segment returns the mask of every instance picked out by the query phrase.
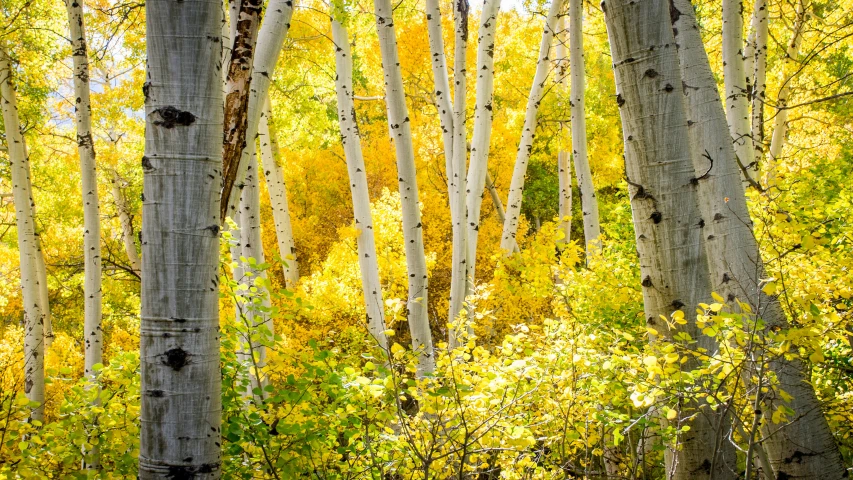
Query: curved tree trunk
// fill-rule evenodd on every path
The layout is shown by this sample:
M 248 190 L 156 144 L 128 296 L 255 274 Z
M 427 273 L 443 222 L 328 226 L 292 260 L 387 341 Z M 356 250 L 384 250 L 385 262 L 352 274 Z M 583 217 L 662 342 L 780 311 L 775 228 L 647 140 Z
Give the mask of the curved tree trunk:
M 536 70 L 527 103 L 524 124 L 521 138 L 518 149 L 506 207 L 506 216 L 502 232 L 501 249 L 509 254 L 518 249 L 516 235 L 521 213 L 521 203 L 527 167 L 530 156 L 537 123 L 537 115 L 540 103 L 544 95 L 544 87 L 550 68 L 550 60 L 549 56 L 556 27 L 558 15 L 561 11 L 565 0 L 553 0 L 546 20 L 539 52 Z
M 382 349 L 387 351 L 388 345 L 385 321 L 383 296 L 379 273 L 366 171 L 363 158 L 360 135 L 355 114 L 352 81 L 352 59 L 347 31 L 339 21 L 332 19 L 333 40 L 336 46 L 335 53 L 337 79 L 336 86 L 339 126 L 346 159 L 353 205 L 354 223 L 359 232 L 357 239 L 359 265 L 362 281 L 362 287 L 368 330 Z
M 561 149 L 558 153 L 558 169 L 559 203 L 558 207 L 559 219 L 559 228 L 564 235 L 560 242 L 568 243 L 571 237 L 572 196 L 571 161 L 569 152 Z M 566 40 L 566 33 L 567 29 L 565 16 L 559 16 L 556 35 L 555 56 L 556 70 L 555 81 L 563 96 L 569 93 L 566 81 L 569 75 L 569 61 L 567 57 Z M 560 137 L 563 137 L 564 124 L 560 123 Z M 572 124 L 572 134 L 575 126 Z
M 571 96 L 572 155 L 574 160 L 575 172 L 579 189 L 583 220 L 585 247 L 588 255 L 592 248 L 600 248 L 600 224 L 598 204 L 592 177 L 587 150 L 587 135 L 585 119 L 585 71 L 583 47 L 583 15 L 582 0 L 569 0 L 570 38 Z
M 692 315 L 700 301 L 710 296 L 707 259 L 702 244 L 702 220 L 696 191 L 692 181 L 694 176 L 679 66 L 672 29 L 669 21 L 670 5 L 666 2 L 636 2 L 629 0 L 608 0 L 604 6 L 606 24 L 610 40 L 625 147 L 625 158 L 642 280 L 646 323 L 668 339 L 675 333 L 659 317 L 669 318 L 676 309 Z M 666 452 L 667 479 L 693 479 L 699 471 L 711 478 L 723 478 L 728 466 L 718 459 L 716 423 L 695 402 L 684 402 L 679 410 L 678 424 L 689 424 L 690 430 L 677 436 L 678 448 Z M 702 336 L 695 322 L 686 323 L 683 330 L 706 346 L 710 339 Z
M 403 218 L 403 229 L 408 275 L 408 319 L 413 349 L 418 356 L 418 376 L 433 372 L 435 364 L 432 339 L 427 313 L 428 281 L 424 250 L 415 161 L 409 120 L 405 98 L 390 0 L 374 0 L 376 23 L 380 47 L 386 93 L 385 97 L 390 135 L 395 148 Z
M 724 70 L 724 77 L 726 112 L 730 135 L 735 146 L 735 152 L 742 167 L 753 182 L 757 177 L 757 166 L 753 162 L 753 150 L 750 135 L 750 124 L 747 99 L 748 93 L 743 55 L 743 0 L 722 0 L 722 7 L 723 24 L 722 29 L 722 50 Z
M 247 120 L 245 138 L 251 140 L 257 136 L 259 121 L 263 104 L 268 95 L 270 83 L 285 39 L 290 26 L 293 10 L 293 0 L 270 0 L 264 12 L 264 20 L 257 35 L 257 42 L 253 57 L 251 87 L 248 92 Z M 231 185 L 240 185 L 245 178 L 250 156 L 254 151 L 254 143 L 246 140 L 236 168 L 232 172 L 234 176 Z M 235 215 L 240 199 L 239 189 L 231 188 L 230 192 L 222 191 L 220 216 Z
M 480 219 L 480 213 L 486 180 L 493 113 L 492 105 L 494 76 L 494 38 L 500 4 L 500 0 L 486 0 L 483 7 L 479 25 L 476 76 L 476 99 L 470 161 L 466 182 L 468 189 L 466 201 L 468 227 L 467 238 L 467 274 L 469 281 L 474 282 L 475 278 L 476 257 Z M 495 207 L 502 211 L 499 197 Z
M 278 145 L 275 135 L 271 133 L 268 123 L 270 112 L 270 105 L 268 97 L 265 102 L 260 121 L 258 135 L 260 145 L 262 165 L 272 208 L 279 253 L 283 261 L 284 276 L 286 287 L 292 289 L 299 280 L 299 272 L 292 230 L 286 187 L 281 166 L 277 163 Z
M 25 327 L 24 349 L 25 393 L 28 399 L 41 404 L 31 412 L 31 419 L 42 421 L 44 408 L 44 315 L 39 292 L 40 284 L 37 272 L 37 251 L 33 212 L 34 208 L 30 184 L 30 168 L 23 136 L 20 129 L 15 88 L 13 82 L 11 61 L 6 51 L 0 46 L 0 100 L 5 128 L 15 206 Z
M 142 271 L 140 347 L 141 377 L 141 438 L 139 460 L 139 479 L 200 478 L 220 478 L 221 377 L 219 364 L 218 261 L 223 111 L 220 37 L 222 8 L 218 1 L 182 2 L 150 0 L 146 2 L 148 73 L 146 84 L 146 142 L 143 160 L 145 200 L 143 204 Z
M 133 226 L 129 208 L 125 199 L 122 186 L 126 182 L 113 170 L 112 189 L 112 194 L 121 225 L 122 229 L 122 238 L 125 249 L 131 268 L 136 274 L 141 276 L 141 261 L 135 243 Z

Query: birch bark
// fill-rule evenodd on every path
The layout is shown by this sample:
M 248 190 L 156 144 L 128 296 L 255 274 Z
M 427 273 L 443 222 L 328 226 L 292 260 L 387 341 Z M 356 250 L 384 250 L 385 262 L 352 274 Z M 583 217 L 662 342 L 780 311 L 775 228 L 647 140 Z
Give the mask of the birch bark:
M 112 188 L 112 194 L 121 225 L 122 229 L 122 237 L 126 253 L 131 267 L 136 274 L 141 276 L 141 261 L 136 248 L 132 221 L 122 188 L 124 182 L 117 172 L 113 171 Z
M 405 98 L 390 0 L 374 0 L 375 14 L 381 54 L 386 95 L 385 99 L 391 140 L 395 148 L 397 163 L 399 188 L 403 213 L 403 228 L 408 274 L 408 321 L 412 339 L 413 350 L 418 356 L 417 372 L 419 376 L 432 372 L 435 365 L 432 339 L 427 312 L 428 290 L 428 281 L 424 250 L 415 161 L 409 120 Z
M 600 248 L 600 224 L 598 204 L 594 185 L 592 179 L 587 146 L 587 135 L 585 117 L 585 64 L 583 48 L 583 10 L 582 0 L 569 0 L 570 38 L 571 100 L 572 156 L 574 160 L 575 172 L 579 189 L 583 221 L 585 247 L 588 255 L 592 248 Z
M 502 232 L 501 249 L 509 253 L 518 250 L 516 235 L 519 221 L 525 177 L 537 125 L 537 115 L 540 103 L 544 95 L 544 88 L 550 68 L 550 60 L 549 56 L 556 27 L 557 17 L 564 4 L 564 0 L 553 0 L 546 20 L 539 52 L 536 70 L 527 103 L 524 124 L 518 149 L 506 207 L 506 217 Z
M 75 107 L 78 151 L 81 166 L 84 224 L 84 316 L 85 374 L 93 380 L 97 374 L 93 366 L 102 363 L 102 344 L 103 338 L 101 326 L 102 307 L 101 300 L 101 278 L 100 213 L 98 193 L 96 156 L 91 128 L 91 109 L 89 85 L 89 70 L 83 13 L 82 0 L 66 0 L 74 67 L 74 77 L 73 81 L 76 100 Z
M 453 107 L 450 100 L 450 90 L 446 56 L 442 31 L 442 16 L 438 0 L 426 0 L 426 16 L 432 69 L 435 87 L 434 91 L 436 107 L 438 111 L 443 140 L 446 169 L 448 195 L 451 213 L 455 212 L 454 206 L 455 198 L 452 192 L 453 153 L 454 135 L 453 124 L 454 120 Z
M 561 242 L 569 243 L 571 236 L 572 196 L 571 161 L 569 152 L 561 149 L 558 153 L 558 171 L 559 201 L 558 210 L 560 219 L 558 228 L 562 231 L 564 236 Z M 562 95 L 568 94 L 567 79 L 569 75 L 569 61 L 567 57 L 566 40 L 566 32 L 567 28 L 565 16 L 559 16 L 556 35 L 555 56 L 556 70 L 555 81 Z M 560 137 L 564 135 L 564 126 L 561 121 L 560 130 Z M 572 135 L 575 127 L 572 123 Z
M 140 345 L 141 379 L 141 438 L 139 460 L 139 479 L 200 478 L 220 478 L 221 381 L 219 363 L 219 335 L 218 296 L 219 194 L 221 186 L 223 111 L 220 37 L 222 8 L 218 1 L 181 2 L 150 0 L 146 1 L 148 76 L 145 86 L 146 106 L 146 146 L 142 164 L 144 173 L 143 236 Z
M 277 163 L 278 145 L 275 137 L 269 129 L 268 121 L 270 114 L 269 98 L 266 99 L 260 120 L 258 137 L 260 145 L 262 165 L 272 208 L 279 254 L 283 261 L 284 276 L 286 287 L 290 289 L 294 288 L 299 279 L 299 272 L 293 235 L 286 187 L 281 166 Z
M 750 135 L 750 121 L 747 98 L 748 92 L 743 55 L 743 0 L 722 0 L 723 27 L 722 38 L 723 43 L 722 48 L 724 71 L 724 77 L 726 112 L 730 134 L 735 146 L 735 152 L 741 165 L 751 180 L 755 180 L 757 176 L 757 165 L 753 164 L 753 150 Z
M 753 160 L 759 169 L 764 154 L 764 104 L 766 100 L 766 73 L 769 27 L 768 12 L 766 0 L 756 0 L 752 20 L 752 26 L 754 33 L 754 41 L 752 49 L 753 55 L 753 73 L 751 99 L 752 104 L 751 113 L 751 132 L 754 150 Z
M 659 316 L 669 317 L 675 310 L 693 313 L 698 303 L 710 295 L 707 259 L 702 244 L 702 222 L 697 194 L 693 184 L 694 176 L 679 66 L 672 29 L 668 21 L 670 10 L 669 2 L 654 1 L 608 0 L 604 8 L 615 73 L 618 103 L 622 120 L 626 165 L 642 281 L 646 323 L 667 338 L 674 334 Z M 709 478 L 727 478 L 726 473 L 731 466 L 720 460 L 716 442 L 725 436 L 715 432 L 716 423 L 697 403 L 685 402 L 680 409 L 678 421 L 680 425 L 690 425 L 690 430 L 678 436 L 679 447 L 665 455 L 668 479 L 694 479 L 697 472 L 707 472 Z M 694 321 L 684 326 L 684 330 L 707 347 L 710 339 L 702 336 Z
M 39 291 L 40 286 L 37 271 L 37 251 L 33 212 L 34 207 L 30 187 L 30 168 L 23 136 L 20 128 L 15 87 L 13 82 L 11 61 L 5 49 L 0 47 L 0 101 L 6 133 L 6 137 L 15 206 L 21 277 L 21 285 L 24 309 L 25 336 L 24 341 L 24 390 L 27 398 L 40 404 L 31 413 L 31 420 L 43 420 L 44 388 L 44 316 Z
M 476 98 L 470 162 L 466 182 L 468 189 L 466 200 L 467 216 L 467 274 L 469 281 L 474 282 L 475 278 L 476 257 L 482 200 L 486 180 L 493 114 L 492 101 L 493 97 L 495 32 L 500 4 L 500 0 L 485 0 L 479 23 L 476 78 Z M 495 206 L 501 205 L 499 197 Z
M 254 139 L 258 133 L 258 126 L 263 103 L 268 95 L 270 83 L 285 39 L 290 26 L 293 10 L 293 0 L 270 0 L 264 12 L 264 19 L 257 36 L 257 43 L 253 59 L 252 70 L 253 74 L 251 83 L 248 93 L 247 122 L 245 139 Z M 230 192 L 222 191 L 220 215 L 223 218 L 231 213 L 235 217 L 240 198 L 239 189 L 232 188 Z M 233 184 L 238 186 L 245 178 L 250 155 L 254 152 L 254 143 L 246 142 L 237 166 Z
M 380 281 L 367 178 L 361 145 L 361 140 L 355 113 L 352 82 L 352 60 L 348 34 L 344 26 L 337 20 L 332 19 L 333 40 L 335 44 L 336 73 L 337 73 L 336 87 L 339 127 L 346 159 L 353 205 L 354 224 L 358 230 L 357 243 L 359 264 L 368 330 L 381 348 L 387 352 L 388 346 L 387 341 L 382 287 Z

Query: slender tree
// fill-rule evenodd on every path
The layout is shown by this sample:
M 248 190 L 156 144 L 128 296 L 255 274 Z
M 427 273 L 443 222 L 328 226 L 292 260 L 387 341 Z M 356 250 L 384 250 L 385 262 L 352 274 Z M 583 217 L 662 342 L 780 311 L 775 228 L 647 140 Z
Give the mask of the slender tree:
M 217 1 L 181 2 L 149 0 L 146 4 L 148 76 L 145 86 L 146 143 L 143 161 L 144 181 L 140 349 L 141 377 L 141 438 L 139 460 L 140 479 L 196 478 L 220 478 L 220 461 L 221 381 L 219 362 L 219 335 L 218 296 L 219 195 L 221 184 L 223 108 L 221 27 L 222 5 Z
M 272 208 L 279 254 L 283 261 L 283 266 L 285 282 L 288 288 L 293 288 L 299 279 L 299 272 L 292 229 L 290 212 L 288 203 L 287 190 L 282 170 L 277 160 L 278 152 L 278 144 L 274 134 L 270 131 L 268 121 L 270 114 L 269 99 L 266 99 L 260 120 L 258 136 L 260 145 L 262 165 Z
M 451 95 L 442 29 L 442 16 L 438 0 L 426 0 L 426 20 L 434 85 L 435 104 L 439 115 L 440 125 L 442 129 L 442 137 L 444 149 L 448 195 L 452 216 L 455 211 L 453 206 L 455 201 L 451 186 L 453 167 L 453 141 L 454 135 L 453 124 L 454 120 L 453 107 L 451 103 Z
M 585 67 L 583 45 L 583 15 L 582 0 L 569 0 L 569 18 L 571 85 L 571 97 L 570 101 L 572 138 L 572 155 L 574 162 L 576 176 L 579 189 L 586 251 L 590 253 L 591 248 L 600 248 L 600 224 L 598 202 L 592 178 L 587 147 L 587 141 L 585 99 L 586 84 L 585 79 Z
M 127 183 L 118 175 L 117 171 L 113 171 L 112 184 L 111 190 L 113 199 L 120 222 L 122 230 L 122 238 L 125 249 L 131 268 L 136 275 L 141 275 L 141 263 L 135 242 L 133 226 L 129 208 L 123 192 L 123 186 Z
M 537 125 L 537 115 L 540 104 L 545 92 L 544 88 L 550 68 L 550 60 L 549 56 L 557 24 L 557 18 L 563 7 L 565 0 L 553 0 L 547 16 L 539 51 L 536 70 L 527 103 L 524 123 L 521 139 L 519 144 L 506 207 L 506 215 L 502 233 L 501 249 L 507 252 L 512 252 L 518 249 L 516 235 L 521 213 L 521 203 L 527 167 L 532 149 L 532 145 Z
M 766 0 L 756 0 L 751 22 L 751 28 L 755 36 L 750 49 L 752 56 L 752 71 L 746 73 L 752 76 L 750 97 L 751 103 L 751 132 L 754 150 L 753 162 L 759 167 L 764 154 L 764 104 L 766 100 L 766 74 L 769 28 L 768 10 Z
M 362 152 L 360 135 L 355 114 L 352 81 L 352 60 L 348 33 L 340 21 L 333 18 L 332 23 L 333 40 L 335 44 L 336 82 L 336 90 L 338 105 L 338 119 L 341 138 L 346 158 L 353 208 L 354 223 L 358 230 L 357 243 L 359 264 L 368 330 L 383 350 L 388 349 L 385 320 L 383 296 L 379 273 L 366 171 Z
M 730 134 L 735 146 L 735 152 L 744 172 L 753 182 L 757 177 L 757 165 L 753 164 L 753 153 L 747 97 L 748 93 L 743 53 L 744 44 L 743 39 L 743 0 L 722 0 L 723 31 L 722 36 L 723 40 L 722 51 L 723 58 L 726 112 Z
M 558 209 L 560 221 L 559 228 L 563 233 L 564 237 L 561 241 L 566 243 L 571 240 L 572 191 L 571 159 L 568 151 L 561 149 L 558 153 L 558 172 L 559 198 Z M 566 40 L 566 15 L 561 15 L 558 19 L 556 37 L 555 54 L 556 70 L 555 81 L 562 95 L 568 94 L 569 61 L 567 57 Z M 560 127 L 561 137 L 563 136 L 564 125 L 561 121 Z
M 44 317 L 39 290 L 40 286 L 37 271 L 37 248 L 33 214 L 34 204 L 32 198 L 29 161 L 24 138 L 21 131 L 11 61 L 5 49 L 0 45 L 0 101 L 6 134 L 7 150 L 9 158 L 15 208 L 24 313 L 25 336 L 24 341 L 24 390 L 28 400 L 40 403 L 31 413 L 31 420 L 43 420 L 45 392 L 44 373 Z
M 645 317 L 647 324 L 669 339 L 674 333 L 659 317 L 669 318 L 677 309 L 691 315 L 698 303 L 710 296 L 707 259 L 702 244 L 702 220 L 696 192 L 681 79 L 672 28 L 669 22 L 669 2 L 657 1 L 608 0 L 603 6 L 612 55 L 624 138 L 626 173 L 629 186 L 642 281 Z M 678 436 L 678 446 L 666 455 L 667 479 L 693 479 L 697 472 L 707 473 L 710 478 L 734 478 L 731 465 L 722 456 L 717 442 L 725 436 L 700 402 L 683 402 L 679 412 L 678 423 L 691 428 Z M 706 349 L 713 340 L 701 335 L 694 319 L 682 327 Z

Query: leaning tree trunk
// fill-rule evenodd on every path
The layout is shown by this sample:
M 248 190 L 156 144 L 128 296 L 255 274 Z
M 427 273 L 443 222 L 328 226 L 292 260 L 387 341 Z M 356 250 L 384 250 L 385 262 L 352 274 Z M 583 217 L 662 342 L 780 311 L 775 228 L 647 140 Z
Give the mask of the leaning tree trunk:
M 23 136 L 20 127 L 15 89 L 12 77 L 13 72 L 10 59 L 5 49 L 0 48 L 0 100 L 5 128 L 15 206 L 25 327 L 24 349 L 25 393 L 28 399 L 40 404 L 31 412 L 31 419 L 41 421 L 43 417 L 45 393 L 44 372 L 44 324 L 43 309 L 39 295 L 39 283 L 36 264 L 37 247 L 34 227 L 33 204 L 30 183 L 30 168 Z
M 268 95 L 270 83 L 285 39 L 290 26 L 293 10 L 293 0 L 270 0 L 264 12 L 264 19 L 257 36 L 257 43 L 253 58 L 251 86 L 248 92 L 247 120 L 245 138 L 251 140 L 257 136 L 259 121 L 263 104 Z M 223 184 L 240 185 L 245 178 L 250 156 L 255 148 L 251 141 L 246 141 L 236 167 L 227 174 L 234 178 L 223 178 Z M 235 214 L 240 200 L 240 189 L 232 188 L 228 191 L 222 190 L 220 213 L 221 218 Z
M 380 280 L 366 170 L 363 158 L 360 135 L 355 114 L 352 81 L 352 61 L 348 33 L 338 20 L 332 19 L 333 40 L 335 44 L 336 76 L 336 86 L 339 126 L 346 159 L 353 205 L 354 222 L 358 232 L 357 245 L 368 330 L 382 349 L 387 351 L 388 345 L 387 341 L 382 288 Z
M 408 321 L 412 339 L 412 347 L 418 357 L 417 372 L 419 376 L 432 372 L 435 365 L 433 346 L 427 311 L 428 283 L 416 173 L 416 169 L 410 124 L 405 98 L 390 0 L 374 0 L 376 23 L 378 33 L 385 85 L 387 114 L 391 139 L 395 148 L 403 218 L 403 229 L 408 275 Z
M 786 141 L 788 108 L 787 104 L 790 93 L 790 84 L 794 75 L 793 68 L 799 55 L 799 51 L 803 36 L 804 25 L 807 18 L 808 0 L 800 0 L 797 4 L 797 12 L 798 16 L 794 28 L 792 38 L 786 50 L 786 55 L 782 70 L 782 86 L 777 97 L 776 106 L 776 115 L 774 120 L 773 131 L 769 151 L 769 164 L 767 170 L 767 185 L 775 185 L 777 179 L 779 159 Z
M 466 201 L 468 227 L 467 238 L 467 274 L 469 281 L 474 282 L 475 276 L 476 257 L 480 219 L 480 214 L 486 177 L 493 116 L 492 104 L 494 77 L 494 37 L 500 4 L 500 0 L 486 0 L 483 7 L 479 25 L 476 76 L 476 98 L 470 162 L 466 182 L 468 189 Z M 498 197 L 496 208 L 501 204 Z
M 746 73 L 752 75 L 751 100 L 751 132 L 754 150 L 753 160 L 758 167 L 764 155 L 764 104 L 766 100 L 766 71 L 769 29 L 769 24 L 767 4 L 766 0 L 756 0 L 751 23 L 754 37 L 751 49 L 753 57 L 752 63 L 754 71 Z
M 130 266 L 134 273 L 141 276 L 141 261 L 135 243 L 133 226 L 129 208 L 125 199 L 122 187 L 124 180 L 120 177 L 116 171 L 113 171 L 112 187 L 111 191 L 122 229 L 122 238 L 123 242 Z
M 625 158 L 642 282 L 646 323 L 669 339 L 674 333 L 660 317 L 669 318 L 675 310 L 682 310 L 689 319 L 699 303 L 710 295 L 707 259 L 702 244 L 702 221 L 696 193 L 682 86 L 672 29 L 669 23 L 669 2 L 655 1 L 610 0 L 603 5 L 612 54 L 625 146 Z M 678 425 L 690 425 L 690 430 L 678 436 L 678 448 L 666 455 L 667 479 L 691 479 L 700 471 L 712 478 L 725 478 L 727 467 L 715 445 L 724 436 L 698 402 L 686 402 L 680 407 Z M 712 340 L 702 336 L 695 321 L 686 323 L 684 330 L 707 348 Z M 696 365 L 685 365 L 688 370 Z
M 460 345 L 457 321 L 468 292 L 467 267 L 467 209 L 466 205 L 467 149 L 466 105 L 467 85 L 466 59 L 467 55 L 469 0 L 454 0 L 455 49 L 454 60 L 453 151 L 453 173 L 448 172 L 451 187 L 450 194 L 454 199 L 451 203 L 452 209 L 452 231 L 453 235 L 450 296 L 448 322 L 452 325 L 449 329 L 449 346 L 452 350 Z M 473 333 L 466 317 L 465 323 L 469 333 Z
M 569 152 L 561 148 L 558 154 L 558 170 L 559 200 L 558 204 L 559 220 L 559 229 L 564 234 L 560 242 L 568 243 L 571 237 L 572 193 L 571 160 Z M 555 53 L 556 70 L 555 81 L 562 95 L 566 95 L 568 91 L 567 79 L 569 75 L 569 60 L 566 54 L 566 25 L 565 16 L 560 16 L 557 25 Z M 561 121 L 560 128 L 560 143 L 564 134 L 564 126 Z
M 600 248 L 600 225 L 598 204 L 590 167 L 587 148 L 587 135 L 585 117 L 585 69 L 583 47 L 583 15 L 582 0 L 569 0 L 570 38 L 571 100 L 572 153 L 580 196 L 586 253 L 590 253 L 592 248 Z
M 248 137 L 247 133 L 249 98 L 249 88 L 252 77 L 252 68 L 263 0 L 242 0 L 238 2 L 232 2 L 231 15 L 231 23 L 236 25 L 232 38 L 233 44 L 226 78 L 225 91 L 224 135 L 223 150 L 223 199 L 229 197 L 237 179 L 237 173 L 244 150 L 251 147 L 254 154 L 254 136 Z M 220 216 L 223 223 L 228 213 L 226 202 L 222 202 Z M 240 3 L 234 18 L 234 5 Z
M 81 166 L 84 224 L 84 317 L 85 375 L 93 380 L 97 374 L 93 366 L 102 362 L 102 339 L 101 318 L 102 314 L 101 289 L 100 221 L 96 159 L 91 126 L 91 110 L 89 80 L 89 70 L 83 13 L 82 0 L 66 0 L 70 29 L 74 69 L 74 84 L 78 150 Z
M 139 479 L 200 478 L 220 478 L 221 377 L 219 363 L 218 269 L 223 110 L 220 37 L 222 8 L 219 1 L 182 2 L 150 0 L 146 1 L 148 77 L 144 87 L 146 100 L 146 142 L 143 160 L 144 181 L 140 349 L 141 377 L 141 438 L 139 460 Z
M 281 166 L 277 163 L 278 151 L 278 144 L 274 134 L 269 130 L 270 105 L 268 97 L 264 105 L 259 125 L 258 136 L 260 145 L 262 165 L 272 208 L 279 254 L 283 262 L 283 270 L 286 287 L 292 289 L 299 280 L 298 263 L 295 256 L 296 251 L 294 241 L 287 195 L 287 191 Z
M 518 249 L 516 238 L 517 230 L 520 218 L 522 197 L 527 167 L 530 156 L 537 123 L 537 115 L 541 101 L 544 95 L 544 88 L 550 68 L 550 61 L 549 56 L 556 27 L 557 17 L 564 4 L 564 0 L 553 0 L 546 20 L 540 47 L 536 70 L 527 102 L 524 124 L 518 149 L 506 207 L 506 217 L 503 227 L 501 245 L 501 249 L 509 253 Z
M 722 31 L 722 53 L 723 57 L 726 112 L 730 134 L 735 146 L 735 152 L 743 170 L 750 180 L 754 181 L 757 177 L 757 165 L 753 163 L 753 150 L 750 135 L 750 121 L 747 98 L 748 92 L 743 55 L 743 0 L 722 0 L 722 16 L 723 20 Z

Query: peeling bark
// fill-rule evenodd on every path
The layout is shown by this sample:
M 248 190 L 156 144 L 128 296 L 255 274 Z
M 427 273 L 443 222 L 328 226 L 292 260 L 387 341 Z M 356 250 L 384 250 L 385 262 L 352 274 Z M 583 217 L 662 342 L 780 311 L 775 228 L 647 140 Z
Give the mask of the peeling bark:
M 113 171 L 112 188 L 112 195 L 122 228 L 122 238 L 126 253 L 131 267 L 137 275 L 141 275 L 141 261 L 135 243 L 135 237 L 130 210 L 127 205 L 123 192 L 123 187 L 125 183 L 118 174 L 117 172 Z

